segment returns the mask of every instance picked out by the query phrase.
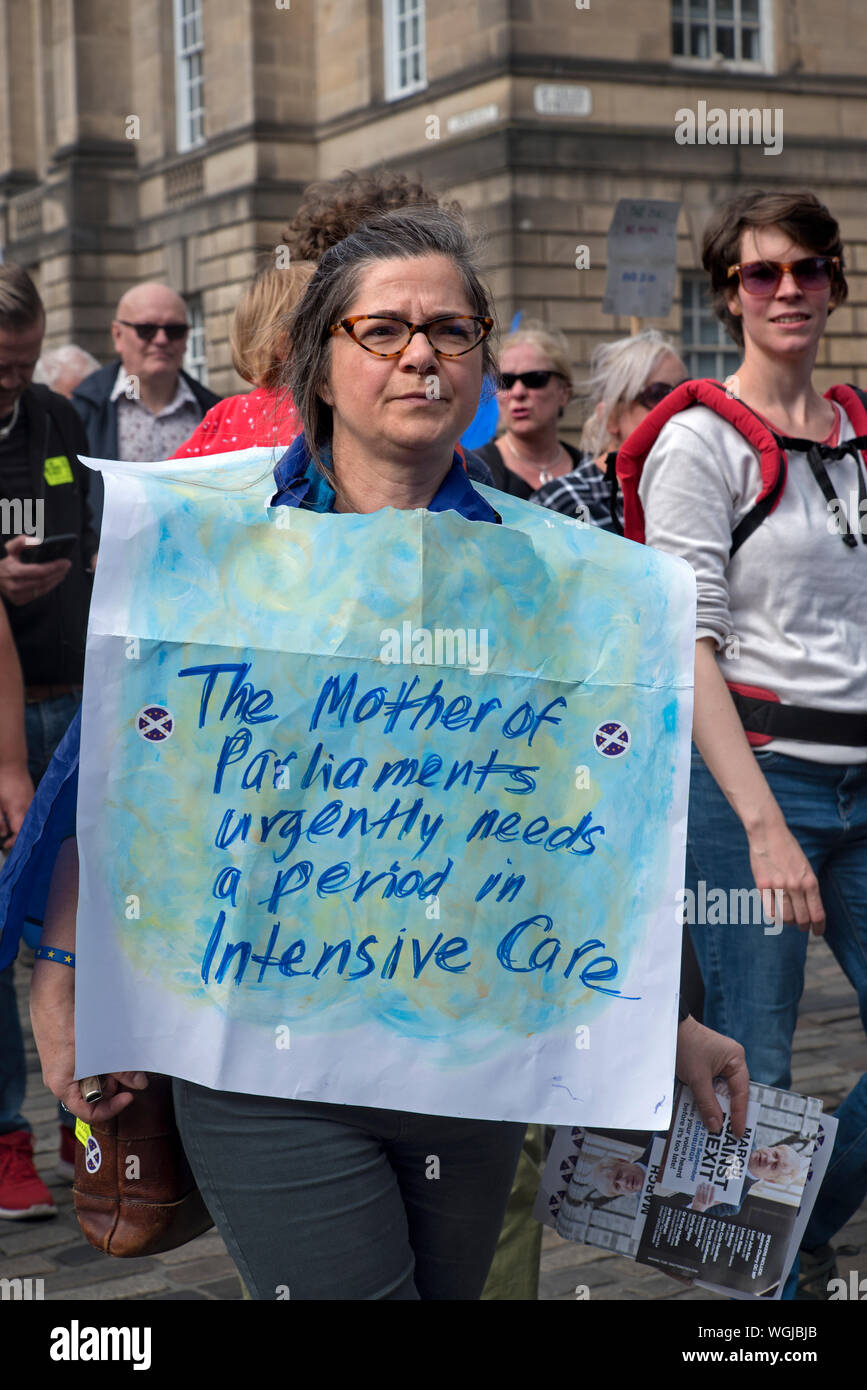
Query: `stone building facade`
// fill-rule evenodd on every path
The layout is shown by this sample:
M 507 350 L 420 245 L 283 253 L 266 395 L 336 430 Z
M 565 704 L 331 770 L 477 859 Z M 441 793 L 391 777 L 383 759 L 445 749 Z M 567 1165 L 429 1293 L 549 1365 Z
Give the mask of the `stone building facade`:
M 867 81 L 863 69 L 863 16 L 854 0 L 641 0 L 292 0 L 0 0 L 0 236 L 5 256 L 31 268 L 48 306 L 48 345 L 75 340 L 105 361 L 112 355 L 108 326 L 121 290 L 142 279 L 161 278 L 185 294 L 197 324 L 191 347 L 214 390 L 227 393 L 241 386 L 230 365 L 227 326 L 241 286 L 275 246 L 308 181 L 378 164 L 411 172 L 460 202 L 487 234 L 486 271 L 504 325 L 518 308 L 566 331 L 577 368 L 585 368 L 593 344 L 629 330 L 629 319 L 603 314 L 607 228 L 619 197 L 679 200 L 676 298 L 669 316 L 652 322 L 681 338 L 692 370 L 707 375 L 735 365 L 701 302 L 700 235 L 712 207 L 738 189 L 811 187 L 841 220 L 848 251 L 851 299 L 835 314 L 820 357 L 820 381 L 847 379 L 867 384 L 862 350 L 867 318 Z M 677 143 L 677 112 L 701 108 L 780 112 L 781 150 L 770 154 L 767 143 Z M 575 268 L 578 245 L 588 247 L 589 266 Z M 564 423 L 577 427 L 577 406 Z

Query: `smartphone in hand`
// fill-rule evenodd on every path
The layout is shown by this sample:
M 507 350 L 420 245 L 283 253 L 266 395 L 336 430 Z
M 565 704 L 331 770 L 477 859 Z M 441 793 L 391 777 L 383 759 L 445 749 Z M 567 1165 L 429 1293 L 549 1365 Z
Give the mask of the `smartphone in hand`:
M 22 563 L 31 564 L 42 564 L 61 559 L 71 559 L 79 542 L 79 536 L 75 533 L 63 533 L 55 536 L 45 537 L 42 542 L 34 543 L 29 542 L 20 552 L 20 559 Z

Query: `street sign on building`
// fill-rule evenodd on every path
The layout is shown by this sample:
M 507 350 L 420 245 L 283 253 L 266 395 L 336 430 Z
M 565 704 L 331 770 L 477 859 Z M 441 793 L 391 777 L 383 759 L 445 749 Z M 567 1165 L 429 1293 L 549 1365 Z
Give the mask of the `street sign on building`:
M 534 109 L 537 114 L 572 116 L 589 116 L 592 110 L 592 92 L 587 86 L 571 83 L 535 84 L 533 95 Z

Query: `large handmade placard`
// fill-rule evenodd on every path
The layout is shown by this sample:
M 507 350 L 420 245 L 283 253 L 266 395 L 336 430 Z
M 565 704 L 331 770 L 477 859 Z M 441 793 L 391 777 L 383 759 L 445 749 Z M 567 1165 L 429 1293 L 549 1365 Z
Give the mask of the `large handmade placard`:
M 674 1061 L 694 637 L 694 580 L 687 564 L 484 488 L 503 525 L 467 521 L 457 514 L 387 509 L 372 515 L 325 515 L 269 506 L 271 451 L 252 450 L 207 459 L 149 465 L 106 464 L 106 513 L 88 636 L 78 820 L 81 866 L 76 1022 L 78 1075 L 141 1067 L 232 1091 L 484 1118 L 645 1128 L 667 1123 Z

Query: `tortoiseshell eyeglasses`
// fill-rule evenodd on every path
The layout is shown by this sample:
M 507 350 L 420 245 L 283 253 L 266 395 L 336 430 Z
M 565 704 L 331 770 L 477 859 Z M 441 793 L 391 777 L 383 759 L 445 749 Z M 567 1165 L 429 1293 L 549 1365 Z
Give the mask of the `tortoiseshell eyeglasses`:
M 331 325 L 330 332 L 335 335 L 342 327 L 362 349 L 383 358 L 397 358 L 403 353 L 416 333 L 421 332 L 426 336 L 434 353 L 439 357 L 455 358 L 473 351 L 493 329 L 493 318 L 486 316 L 442 316 L 425 323 L 415 324 L 395 316 L 375 315 L 353 315 Z

